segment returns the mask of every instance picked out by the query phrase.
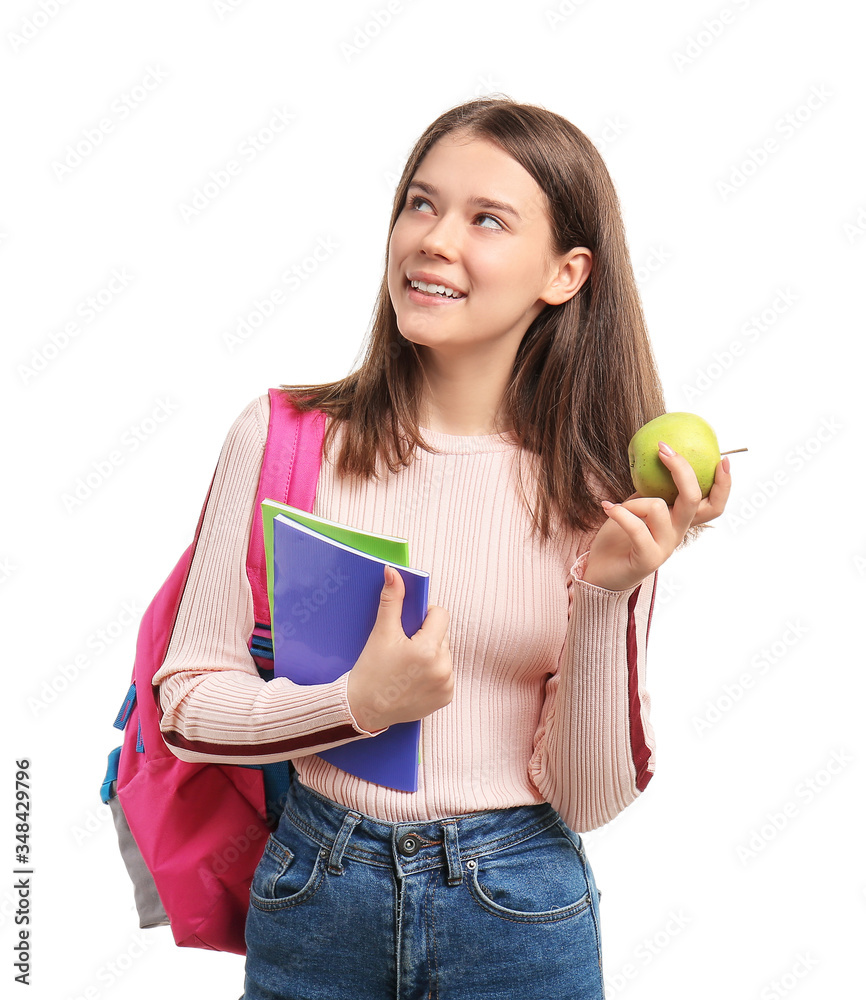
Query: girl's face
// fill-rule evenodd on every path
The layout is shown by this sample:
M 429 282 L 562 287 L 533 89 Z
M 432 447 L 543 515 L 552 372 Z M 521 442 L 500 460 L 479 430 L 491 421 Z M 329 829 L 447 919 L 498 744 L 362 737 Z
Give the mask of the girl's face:
M 415 344 L 451 354 L 503 349 L 514 354 L 528 327 L 547 303 L 561 303 L 578 289 L 589 270 L 589 252 L 564 273 L 560 269 L 563 261 L 550 258 L 551 231 L 546 212 L 546 196 L 531 175 L 507 153 L 485 139 L 458 137 L 451 133 L 437 141 L 428 151 L 414 175 L 389 241 L 388 287 L 401 334 Z M 412 278 L 452 289 L 455 297 L 413 289 Z

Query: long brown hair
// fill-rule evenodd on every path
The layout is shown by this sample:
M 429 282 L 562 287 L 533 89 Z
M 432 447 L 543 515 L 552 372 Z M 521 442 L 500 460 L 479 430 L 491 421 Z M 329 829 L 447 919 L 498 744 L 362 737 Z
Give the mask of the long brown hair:
M 440 137 L 456 132 L 496 143 L 531 174 L 546 196 L 555 256 L 581 246 L 593 251 L 591 274 L 576 294 L 560 305 L 547 305 L 528 328 L 519 347 L 501 409 L 524 454 L 532 460 L 535 510 L 520 483 L 536 529 L 547 539 L 559 518 L 570 528 L 588 532 L 607 519 L 598 506 L 601 499 L 622 501 L 633 492 L 627 453 L 629 439 L 642 424 L 666 411 L 663 393 L 650 343 L 624 232 L 619 202 L 609 172 L 592 142 L 568 120 L 539 106 L 518 103 L 505 95 L 472 100 L 445 112 L 425 130 L 410 153 L 394 197 L 388 239 L 406 202 L 407 188 L 426 153 Z M 318 409 L 330 415 L 325 442 L 326 449 L 341 423 L 347 426 L 335 468 L 340 475 L 375 477 L 380 458 L 392 473 L 409 464 L 416 446 L 433 451 L 422 439 L 417 425 L 424 368 L 415 346 L 400 334 L 387 285 L 387 257 L 364 359 L 351 375 L 328 384 L 281 386 L 301 410 Z

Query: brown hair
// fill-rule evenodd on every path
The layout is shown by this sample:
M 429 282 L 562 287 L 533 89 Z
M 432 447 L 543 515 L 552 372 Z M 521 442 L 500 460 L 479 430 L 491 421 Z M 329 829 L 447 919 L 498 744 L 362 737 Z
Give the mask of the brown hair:
M 445 112 L 428 127 L 410 153 L 394 197 L 388 239 L 406 202 L 407 188 L 426 153 L 440 137 L 456 132 L 495 143 L 525 168 L 546 195 L 555 256 L 583 246 L 593 251 L 591 274 L 577 293 L 560 305 L 546 305 L 526 331 L 515 358 L 512 378 L 501 407 L 524 454 L 532 460 L 536 509 L 527 501 L 535 529 L 548 539 L 558 518 L 573 530 L 590 531 L 605 521 L 599 499 L 622 501 L 633 492 L 627 453 L 629 439 L 642 424 L 666 411 L 663 393 L 648 335 L 625 236 L 619 202 L 609 172 L 592 142 L 568 120 L 539 106 L 518 103 L 505 95 L 470 101 Z M 416 446 L 433 451 L 420 436 L 417 415 L 424 375 L 417 349 L 399 331 L 387 284 L 387 259 L 364 358 L 356 371 L 341 380 L 321 385 L 281 386 L 301 410 L 318 409 L 329 414 L 326 448 L 342 421 L 347 429 L 335 467 L 339 475 L 376 476 L 380 457 L 392 473 L 409 463 Z

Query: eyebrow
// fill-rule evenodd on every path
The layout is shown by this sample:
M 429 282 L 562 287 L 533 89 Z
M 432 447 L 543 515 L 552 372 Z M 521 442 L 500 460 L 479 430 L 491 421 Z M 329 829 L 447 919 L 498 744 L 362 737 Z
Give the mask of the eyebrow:
M 518 211 L 510 205 L 500 201 L 478 196 L 475 196 L 468 199 L 469 203 L 478 207 L 500 211 L 513 215 L 519 222 L 523 221 Z M 431 184 L 420 180 L 411 180 L 409 187 L 415 187 L 419 188 L 426 193 L 433 196 L 438 196 L 440 192 L 438 188 Z

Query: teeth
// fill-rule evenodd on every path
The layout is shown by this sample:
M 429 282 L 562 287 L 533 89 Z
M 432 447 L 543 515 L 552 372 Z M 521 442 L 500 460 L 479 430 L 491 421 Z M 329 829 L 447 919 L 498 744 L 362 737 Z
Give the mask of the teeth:
M 462 297 L 458 292 L 446 286 L 439 284 L 427 283 L 423 281 L 413 280 L 410 286 L 425 292 L 435 294 L 441 294 L 450 297 L 458 298 Z

